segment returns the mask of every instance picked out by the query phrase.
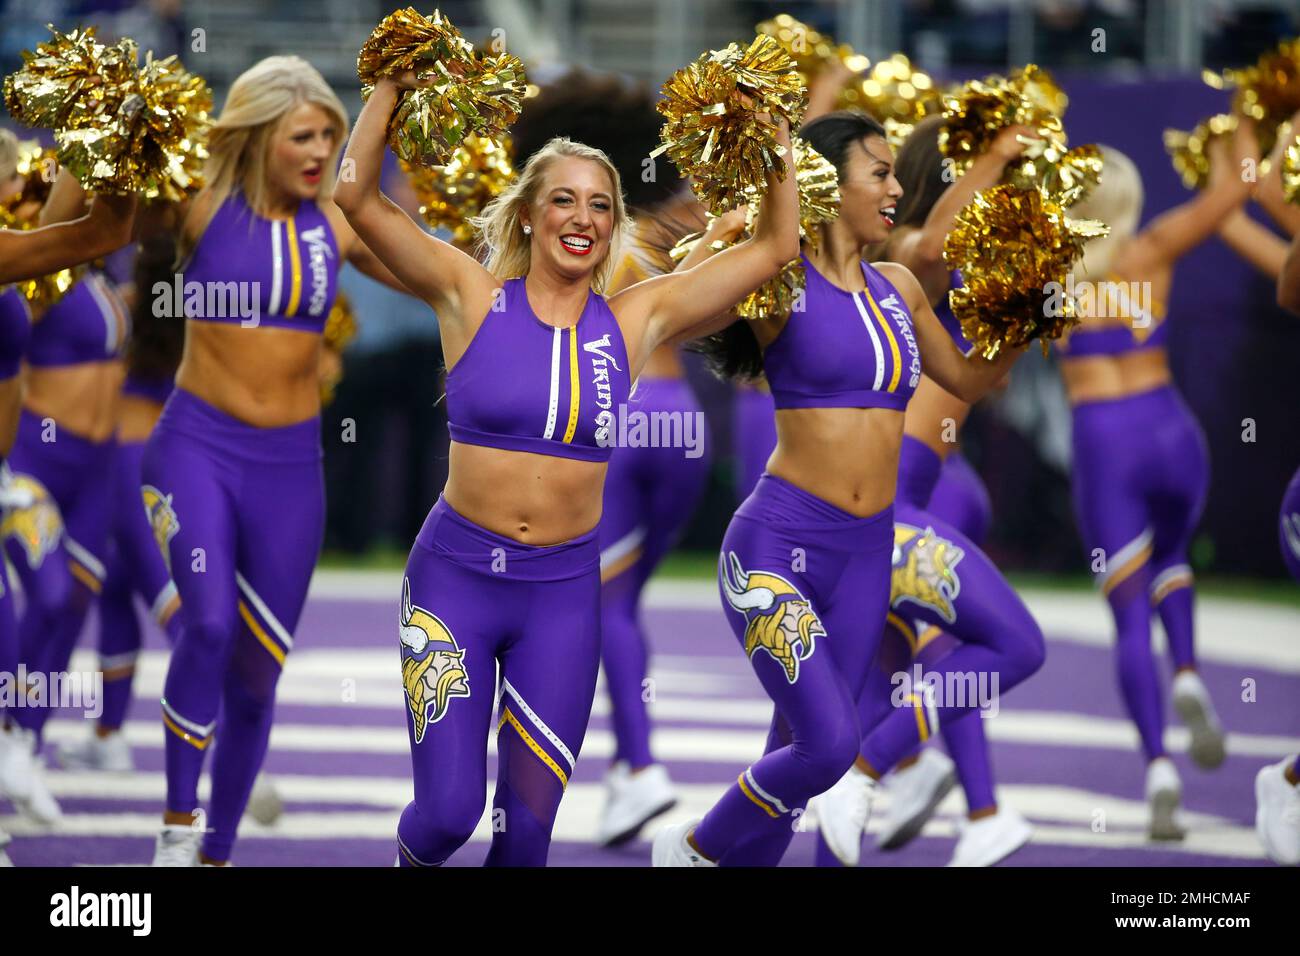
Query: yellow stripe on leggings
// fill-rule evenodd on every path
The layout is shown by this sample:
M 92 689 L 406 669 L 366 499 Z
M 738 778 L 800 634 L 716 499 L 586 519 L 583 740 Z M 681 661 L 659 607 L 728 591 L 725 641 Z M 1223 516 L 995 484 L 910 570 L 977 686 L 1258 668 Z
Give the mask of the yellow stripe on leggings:
M 770 816 L 774 818 L 780 817 L 777 811 L 753 793 L 749 786 L 746 784 L 743 772 L 738 778 L 738 783 L 744 794 L 752 801 L 766 812 Z
M 910 694 L 905 698 L 905 702 L 910 702 L 914 708 L 918 727 L 920 742 L 924 742 L 929 739 L 930 734 L 924 711 L 923 703 L 919 697 L 915 694 Z
M 1103 594 L 1108 596 L 1113 590 L 1130 577 L 1146 563 L 1152 554 L 1153 546 L 1149 544 L 1120 568 L 1115 571 L 1106 581 L 1102 588 Z
M 175 734 L 181 739 L 190 744 L 200 751 L 204 751 L 210 742 L 210 738 L 200 738 L 175 724 L 164 712 L 163 719 L 166 728 Z
M 283 669 L 286 656 L 285 651 L 268 636 L 265 631 L 257 621 L 244 601 L 240 600 L 237 605 L 241 617 L 253 635 L 265 648 Z
M 564 771 L 525 729 L 508 707 L 502 707 L 502 717 L 498 725 L 498 733 L 504 725 L 508 721 L 523 741 L 534 753 L 559 779 L 563 787 L 567 788 L 568 777 Z
M 102 585 L 98 578 L 91 572 L 83 566 L 74 560 L 69 559 L 68 564 L 71 572 L 88 590 L 97 595 L 101 593 Z
M 900 617 L 892 611 L 887 613 L 887 623 L 891 625 L 898 630 L 907 641 L 913 654 L 917 652 L 917 639 L 913 628 L 909 625 Z

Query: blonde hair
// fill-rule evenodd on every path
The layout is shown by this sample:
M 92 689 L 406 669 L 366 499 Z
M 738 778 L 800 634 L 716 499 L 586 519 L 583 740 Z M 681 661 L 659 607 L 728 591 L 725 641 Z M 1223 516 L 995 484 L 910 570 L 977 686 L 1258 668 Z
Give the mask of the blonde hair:
M 323 169 L 317 204 L 333 195 L 338 157 L 348 134 L 348 116 L 345 107 L 317 70 L 304 59 L 292 55 L 266 57 L 240 75 L 232 84 L 222 111 L 212 127 L 208 146 L 209 156 L 204 166 L 205 185 L 190 208 L 204 207 L 207 220 L 194 234 L 199 236 L 217 210 L 234 190 L 242 191 L 249 206 L 256 211 L 265 210 L 268 198 L 268 160 L 272 136 L 286 115 L 303 102 L 321 107 L 334 121 L 337 142 Z
M 0 182 L 4 182 L 16 175 L 19 151 L 19 142 L 15 134 L 8 129 L 0 128 Z
M 554 137 L 528 160 L 518 178 L 502 193 L 484 208 L 482 215 L 471 219 L 471 223 L 480 231 L 479 249 L 486 268 L 500 280 L 527 275 L 531 260 L 530 239 L 523 232 L 519 212 L 538 198 L 546 170 L 556 158 L 571 157 L 599 163 L 612 181 L 614 224 L 606 256 L 597 264 L 592 284 L 597 293 L 604 294 L 610 286 L 621 259 L 621 248 L 624 238 L 634 225 L 627 211 L 618 170 L 602 150 L 562 137 Z
M 1128 156 L 1112 147 L 1102 145 L 1101 149 L 1104 163 L 1100 183 L 1088 196 L 1065 211 L 1072 219 L 1097 219 L 1111 227 L 1108 236 L 1092 240 L 1086 244 L 1083 257 L 1073 270 L 1077 278 L 1101 279 L 1111 272 L 1117 255 L 1125 244 L 1135 233 L 1140 219 L 1144 197 L 1142 180 L 1138 168 Z

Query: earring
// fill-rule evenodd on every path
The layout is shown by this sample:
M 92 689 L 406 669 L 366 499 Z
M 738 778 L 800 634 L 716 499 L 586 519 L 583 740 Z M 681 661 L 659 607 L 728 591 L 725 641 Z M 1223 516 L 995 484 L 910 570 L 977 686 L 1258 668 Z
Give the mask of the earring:
M 531 226 L 527 224 L 523 226 L 523 231 L 525 235 L 531 235 L 532 231 Z

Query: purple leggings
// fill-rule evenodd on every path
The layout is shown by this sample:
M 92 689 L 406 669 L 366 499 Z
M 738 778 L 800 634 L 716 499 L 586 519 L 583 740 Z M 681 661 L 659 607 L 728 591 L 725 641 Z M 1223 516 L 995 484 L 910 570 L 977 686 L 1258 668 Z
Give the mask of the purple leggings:
M 775 476 L 765 474 L 734 516 L 723 541 L 719 567 L 720 589 L 732 628 L 759 680 L 776 705 L 764 756 L 744 771 L 695 829 L 695 840 L 704 853 L 726 865 L 775 865 L 785 852 L 806 802 L 835 783 L 855 761 L 860 737 L 856 703 L 878 646 L 888 604 L 893 508 L 863 519 L 852 515 Z
M 643 685 L 648 673 L 647 643 L 639 617 L 640 600 L 645 584 L 693 514 L 703 492 L 710 467 L 709 454 L 687 457 L 688 448 L 618 448 L 612 457 L 606 477 L 602 517 L 598 532 L 603 580 L 601 598 L 602 661 L 611 704 L 616 744 L 615 761 L 626 761 L 633 770 L 653 764 L 650 748 L 650 726 Z M 633 400 L 641 411 L 696 415 L 701 409 L 685 379 L 641 379 Z
M 29 672 L 53 673 L 66 670 L 90 605 L 101 591 L 106 573 L 104 562 L 112 498 L 108 480 L 115 451 L 115 442 L 95 443 L 67 431 L 51 419 L 42 419 L 24 409 L 21 414 L 16 442 L 8 462 L 20 482 L 28 475 L 48 491 L 48 497 L 34 485 L 35 504 L 6 516 L 5 550 L 22 585 L 26 601 L 18 623 L 19 656 Z M 8 715 L 20 725 L 39 734 L 53 709 L 49 707 L 14 708 Z M 57 527 L 59 514 L 62 519 L 62 534 Z
M 1172 385 L 1118 399 L 1079 404 L 1073 410 L 1073 490 L 1076 515 L 1090 566 L 1111 607 L 1117 630 L 1117 671 L 1124 702 L 1138 728 L 1147 761 L 1164 755 L 1164 716 L 1161 690 L 1151 646 L 1151 613 L 1159 611 L 1175 668 L 1194 666 L 1193 575 L 1187 561 L 1187 547 L 1201 515 L 1209 481 L 1209 462 L 1204 436 L 1195 418 Z
M 492 839 L 487 865 L 545 865 L 556 812 L 574 768 L 590 715 L 600 658 L 599 553 L 595 530 L 558 546 L 538 547 L 519 543 L 469 522 L 440 497 L 419 533 L 408 560 L 399 623 L 399 647 L 416 797 L 403 811 L 398 826 L 399 862 L 407 866 L 438 866 L 470 838 L 484 810 L 488 737 L 497 703 L 498 780 L 493 802 Z
M 145 442 L 119 443 L 114 464 L 112 525 L 105 583 L 97 605 L 100 625 L 99 636 L 100 665 L 104 673 L 104 705 L 99 724 L 112 730 L 122 727 L 129 706 L 134 669 L 143 642 L 134 601 L 138 594 L 174 646 L 180 636 L 181 617 L 177 612 L 164 624 L 159 617 L 177 594 L 139 494 Z
M 197 809 L 197 783 L 220 709 L 222 724 L 213 759 L 211 811 L 202 853 L 218 862 L 229 859 L 238 825 L 266 751 L 273 716 L 275 688 L 303 606 L 323 534 L 324 498 L 319 422 L 316 418 L 281 428 L 258 428 L 241 422 L 182 389 L 174 391 L 145 447 L 141 470 L 143 498 L 157 542 L 164 548 L 181 602 L 179 636 L 169 664 L 161 705 L 164 728 L 168 811 L 191 812 Z

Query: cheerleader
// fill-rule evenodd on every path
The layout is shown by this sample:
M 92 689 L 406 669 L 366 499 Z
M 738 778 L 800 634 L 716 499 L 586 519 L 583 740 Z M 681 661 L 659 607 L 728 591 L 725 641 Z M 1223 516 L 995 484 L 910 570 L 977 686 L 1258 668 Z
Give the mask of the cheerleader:
M 153 290 L 156 281 L 172 286 L 176 248 L 173 236 L 164 232 L 143 241 L 138 252 L 132 304 L 132 334 L 126 350 L 126 373 L 120 400 L 113 469 L 108 482 L 112 500 L 106 577 L 98 600 L 100 665 L 104 682 L 103 711 L 83 741 L 66 744 L 58 750 L 59 763 L 70 769 L 126 772 L 134 768 L 129 747 L 121 730 L 131 698 L 131 687 L 142 640 L 134 602 L 138 594 L 173 646 L 180 635 L 179 598 L 145 511 L 140 505 L 141 465 L 145 444 L 171 391 L 184 337 L 184 324 L 175 318 L 155 314 Z
M 22 483 L 29 482 L 34 495 L 26 517 L 14 515 L 4 549 L 22 584 L 26 602 L 18 624 L 20 656 L 29 673 L 49 675 L 65 672 L 87 612 L 102 588 L 111 500 L 109 481 L 115 449 L 113 434 L 123 370 L 120 356 L 129 331 L 129 315 L 114 285 L 105 272 L 92 268 L 62 299 L 36 318 L 24 356 L 24 393 L 15 442 L 7 463 Z M 59 820 L 60 808 L 43 781 L 43 758 L 39 755 L 42 729 L 54 708 L 48 705 L 17 708 L 8 715 L 6 754 L 0 778 L 21 809 L 42 823 Z M 59 176 L 41 212 L 41 222 L 63 221 L 82 214 L 86 199 L 80 185 L 67 173 Z M 39 524 L 52 503 L 62 516 L 62 537 L 22 534 L 23 527 Z
M 919 689 L 862 741 L 856 708 L 889 606 L 896 517 L 911 534 L 902 546 L 913 558 L 963 552 L 960 615 L 978 621 L 973 639 L 937 664 L 934 671 L 996 672 L 1005 691 L 1039 667 L 1044 647 L 1037 626 L 984 556 L 955 530 L 937 521 L 911 525 L 912 511 L 894 505 L 905 409 L 921 378 L 922 353 L 936 383 L 972 402 L 1004 375 L 1021 350 L 1010 350 L 994 362 L 963 356 L 932 312 L 927 296 L 911 272 L 896 263 L 869 264 L 861 260 L 862 247 L 888 239 L 902 194 L 884 128 L 862 113 L 842 112 L 826 115 L 805 126 L 799 135 L 837 167 L 841 197 L 839 217 L 823 227 L 820 246 L 801 255 L 806 286 L 801 311 L 731 326 L 711 343 L 721 372 L 766 376 L 776 407 L 777 447 L 751 496 L 738 508 L 724 539 L 719 567 L 720 587 L 734 632 L 776 708 L 764 757 L 746 769 L 703 819 L 665 828 L 654 840 L 653 863 L 659 866 L 772 865 L 780 860 L 809 798 L 830 789 L 859 760 L 864 790 L 946 721 L 973 711 L 976 701 L 922 703 Z M 871 759 L 869 766 L 857 756 L 861 744 Z
M 588 725 L 600 657 L 600 558 L 597 529 L 614 422 L 655 347 L 717 328 L 718 317 L 797 254 L 797 199 L 793 174 L 769 177 L 767 212 L 752 238 L 692 269 L 639 282 L 606 299 L 629 227 L 618 171 L 601 151 L 558 137 L 532 156 L 513 185 L 486 209 L 480 223 L 487 252 L 486 267 L 451 246 L 428 236 L 378 190 L 378 173 L 386 126 L 397 101 L 399 83 L 384 78 L 376 86 L 354 129 L 346 156 L 354 161 L 358 180 L 340 185 L 336 198 L 359 233 L 410 289 L 436 309 L 448 364 L 447 399 L 451 438 L 448 483 L 412 547 L 403 588 L 398 633 L 416 792 L 397 826 L 400 864 L 439 865 L 471 836 L 483 811 L 487 733 L 498 701 L 498 771 L 488 865 L 545 864 L 554 817 Z M 789 149 L 785 124 L 776 139 Z
M 1155 840 L 1177 840 L 1185 835 L 1178 817 L 1182 782 L 1165 748 L 1162 692 L 1151 650 L 1151 614 L 1160 614 L 1175 669 L 1173 707 L 1192 733 L 1191 757 L 1199 767 L 1214 768 L 1225 760 L 1224 735 L 1206 688 L 1195 668 L 1193 611 L 1194 583 L 1186 549 L 1200 516 L 1208 484 L 1208 457 L 1203 432 L 1172 383 L 1165 346 L 1168 330 L 1162 303 L 1167 300 L 1176 261 L 1208 237 L 1245 201 L 1251 188 L 1238 174 L 1243 162 L 1257 156 L 1252 123 L 1242 120 L 1235 133 L 1230 157 L 1225 142 L 1217 143 L 1209 186 L 1193 199 L 1160 215 L 1139 232 L 1143 185 L 1135 164 L 1120 152 L 1103 146 L 1105 166 L 1100 186 L 1070 211 L 1075 217 L 1099 219 L 1110 226 L 1110 235 L 1090 242 L 1073 277 L 1076 295 L 1097 294 L 1081 299 L 1082 324 L 1058 345 L 1062 376 L 1073 414 L 1073 495 L 1080 531 L 1097 583 L 1110 605 L 1117 629 L 1117 673 L 1126 708 L 1138 729 L 1147 766 L 1145 793 L 1149 808 L 1149 835 Z
M 238 825 L 268 744 L 277 682 L 296 629 L 323 533 L 324 511 L 318 377 L 322 331 L 335 296 L 342 260 L 399 289 L 400 285 L 360 242 L 330 199 L 347 116 L 341 103 L 314 67 L 296 56 L 264 58 L 235 80 L 211 135 L 204 188 L 183 212 L 179 236 L 183 265 L 174 290 L 154 288 L 162 304 L 184 302 L 185 342 L 174 388 L 145 444 L 141 466 L 143 501 L 180 600 L 179 629 L 161 700 L 168 797 L 154 865 L 224 864 L 230 857 Z M 212 763 L 212 793 L 205 834 L 196 828 L 197 783 L 220 709 L 222 724 Z
M 877 838 L 882 849 L 898 849 L 916 836 L 959 777 L 966 795 L 968 811 L 951 864 L 990 866 L 1025 844 L 1033 831 L 1021 815 L 997 802 L 982 715 L 972 712 L 940 726 L 951 760 L 932 747 L 906 756 L 882 784 L 891 798 Z M 960 351 L 967 356 L 973 349 L 947 305 L 949 288 L 961 282 L 943 266 L 943 244 L 955 218 L 976 193 L 999 182 L 1007 164 L 1020 157 L 1033 131 L 1016 125 L 1005 130 L 961 178 L 949 185 L 938 138 L 944 120 L 936 115 L 917 124 L 898 154 L 898 176 L 903 192 L 898 225 L 878 255 L 913 270 L 939 320 Z M 923 375 L 905 415 L 898 476 L 900 501 L 954 527 L 975 545 L 981 545 L 989 523 L 989 499 L 981 480 L 957 450 L 956 438 L 972 407 Z M 895 596 L 884 639 L 890 650 L 873 670 L 859 709 L 864 732 L 876 722 L 873 715 L 886 713 L 892 675 L 918 660 L 927 668 L 959 640 L 969 623 L 964 619 L 926 623 L 912 613 L 926 597 L 904 587 Z M 869 807 L 862 797 L 871 791 L 854 783 L 861 779 L 851 774 L 816 801 L 818 823 L 822 836 L 841 863 L 856 865 Z

